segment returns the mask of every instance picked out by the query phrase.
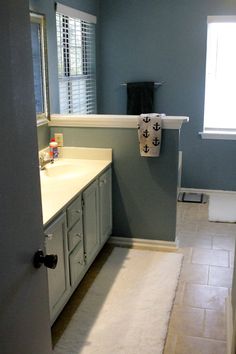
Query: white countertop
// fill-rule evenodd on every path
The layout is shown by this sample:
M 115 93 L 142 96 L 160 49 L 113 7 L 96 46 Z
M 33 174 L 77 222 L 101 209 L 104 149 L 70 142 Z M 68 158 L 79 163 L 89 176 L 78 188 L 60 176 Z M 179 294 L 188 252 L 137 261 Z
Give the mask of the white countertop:
M 112 153 L 111 149 L 98 149 L 76 148 L 63 148 L 61 155 L 62 157 L 56 160 L 54 164 L 50 165 L 51 164 L 46 165 L 46 169 L 44 171 L 40 171 L 41 191 L 43 218 L 43 224 L 45 225 L 52 220 L 55 215 L 61 211 L 64 207 L 68 205 L 71 200 L 87 186 L 103 171 L 112 163 Z

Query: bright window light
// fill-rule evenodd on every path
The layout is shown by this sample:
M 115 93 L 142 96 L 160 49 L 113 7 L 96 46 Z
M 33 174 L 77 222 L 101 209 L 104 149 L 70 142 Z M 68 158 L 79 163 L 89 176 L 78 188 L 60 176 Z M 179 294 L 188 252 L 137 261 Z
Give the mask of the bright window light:
M 96 18 L 93 16 L 58 3 L 57 4 L 56 20 L 57 28 L 58 67 L 60 103 L 60 114 L 92 114 L 96 113 L 96 56 L 95 50 L 96 46 L 95 41 L 96 26 L 95 28 Z
M 208 17 L 208 24 L 207 50 L 206 67 L 205 100 L 204 117 L 204 131 L 217 130 L 236 130 L 236 17 Z

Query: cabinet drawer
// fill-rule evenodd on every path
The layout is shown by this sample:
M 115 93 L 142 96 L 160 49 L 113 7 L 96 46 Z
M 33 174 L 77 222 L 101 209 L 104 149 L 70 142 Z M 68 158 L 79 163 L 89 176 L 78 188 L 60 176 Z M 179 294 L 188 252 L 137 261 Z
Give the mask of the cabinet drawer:
M 69 258 L 70 270 L 70 278 L 71 286 L 73 286 L 77 283 L 84 268 L 84 251 L 83 247 L 79 245 L 79 246 L 75 248 L 75 249 L 71 254 Z
M 74 247 L 83 241 L 83 235 L 82 220 L 79 220 L 68 233 L 68 248 L 69 252 L 74 249 Z
M 67 209 L 67 222 L 68 228 L 71 228 L 77 221 L 82 220 L 82 205 L 81 196 L 79 196 Z

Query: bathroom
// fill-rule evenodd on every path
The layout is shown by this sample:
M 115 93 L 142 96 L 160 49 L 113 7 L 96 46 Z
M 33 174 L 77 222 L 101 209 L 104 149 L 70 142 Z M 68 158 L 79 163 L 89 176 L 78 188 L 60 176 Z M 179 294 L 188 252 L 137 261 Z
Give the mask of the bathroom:
M 189 122 L 181 127 L 180 148 L 183 152 L 182 187 L 203 190 L 235 190 L 234 176 L 236 167 L 232 162 L 235 147 L 233 140 L 203 140 L 199 134 L 203 129 L 204 94 L 207 20 L 208 15 L 235 15 L 236 5 L 233 0 L 223 1 L 186 2 L 182 0 L 177 2 L 143 1 L 61 1 L 61 3 L 97 17 L 97 112 L 101 114 L 126 115 L 126 89 L 120 84 L 131 81 L 160 81 L 165 83 L 155 92 L 156 111 L 163 112 L 168 116 L 190 116 Z M 21 98 L 22 105 L 16 114 L 10 99 L 5 101 L 7 111 L 2 110 L 3 121 L 2 134 L 3 168 L 2 183 L 9 193 L 9 200 L 4 202 L 2 219 L 8 220 L 8 224 L 3 223 L 4 237 L 3 255 L 7 255 L 11 249 L 21 247 L 18 240 L 12 247 L 7 235 L 16 234 L 19 211 L 24 208 L 24 204 L 29 207 L 39 195 L 39 186 L 29 191 L 26 187 L 25 197 L 17 187 L 33 178 L 38 186 L 36 167 L 35 128 L 28 125 L 30 118 L 26 119 L 24 114 L 29 115 L 32 108 L 27 108 L 27 101 L 32 102 L 30 83 L 25 82 L 24 94 L 30 97 L 26 102 Z M 122 173 L 123 191 L 127 204 L 122 204 L 119 181 L 113 180 L 113 199 L 119 209 L 113 222 L 113 234 L 130 236 L 143 234 L 137 221 L 142 215 L 142 208 L 132 209 L 132 196 L 129 192 L 133 177 L 129 162 L 133 155 L 133 151 L 127 151 L 127 145 L 133 150 L 135 146 L 136 133 L 127 130 L 125 137 L 119 129 L 92 129 L 73 127 L 59 127 L 43 125 L 37 129 L 40 150 L 48 145 L 50 134 L 63 132 L 65 146 L 98 147 L 112 148 L 117 174 Z M 157 164 L 151 162 L 149 180 L 153 187 L 152 174 L 158 173 L 158 188 L 152 195 L 153 203 L 160 202 L 156 206 L 159 217 L 154 222 L 147 234 L 149 239 L 153 238 L 154 230 L 158 229 L 158 240 L 174 241 L 175 234 L 177 173 L 179 142 L 178 130 L 164 130 L 164 134 L 161 159 Z M 46 15 L 50 113 L 59 113 L 59 99 L 57 83 L 57 67 L 54 1 L 30 1 L 29 10 Z M 23 63 L 18 63 L 12 71 L 12 81 L 14 88 L 8 84 L 16 101 L 22 88 L 21 77 Z M 25 16 L 26 2 L 21 0 L 18 5 L 10 1 L 2 15 L 6 22 L 10 12 L 16 17 L 18 12 Z M 19 219 L 22 235 L 26 230 L 25 221 L 33 219 L 32 233 L 39 232 L 41 226 L 39 221 L 32 211 L 28 211 L 26 216 Z M 24 60 L 17 57 L 17 53 L 22 53 L 20 35 L 15 32 L 14 43 L 11 47 L 14 52 L 16 60 Z M 17 201 L 13 212 L 15 223 L 11 224 L 10 215 L 6 215 L 7 205 L 12 206 Z M 28 254 L 32 252 L 32 245 L 27 250 L 21 249 L 20 255 L 25 260 Z M 138 166 L 134 159 L 135 173 L 140 172 L 140 179 L 148 176 L 142 176 L 143 168 Z M 9 48 L 7 34 L 4 43 L 5 49 Z M 2 269 L 6 268 L 7 261 L 4 256 Z M 33 151 L 35 162 L 30 157 L 29 150 Z M 36 209 L 40 215 L 40 206 L 35 201 Z M 2 69 L 6 67 L 6 58 L 1 64 Z M 9 109 L 14 120 L 10 124 Z M 140 188 L 141 180 L 134 187 Z M 138 205 L 142 205 L 142 193 Z M 1 276 L 7 283 L 6 274 Z M 11 294 L 10 286 L 6 294 Z M 21 23 L 25 31 L 25 23 Z M 15 80 L 16 75 L 20 81 Z M 3 96 L 4 86 L 1 90 Z M 13 316 L 9 311 L 8 316 Z M 9 164 L 9 170 L 5 167 Z M 19 179 L 16 183 L 16 175 Z

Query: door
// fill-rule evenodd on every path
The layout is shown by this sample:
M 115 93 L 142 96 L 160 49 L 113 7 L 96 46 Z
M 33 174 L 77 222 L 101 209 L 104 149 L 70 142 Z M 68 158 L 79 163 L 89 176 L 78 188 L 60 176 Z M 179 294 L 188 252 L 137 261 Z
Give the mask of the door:
M 93 260 L 94 257 L 98 250 L 99 246 L 99 216 L 98 211 L 99 207 L 98 190 L 98 182 L 97 180 L 91 184 L 83 193 L 84 209 L 83 208 L 84 222 L 83 226 L 84 228 L 84 243 L 86 258 L 86 262 L 90 264 Z
M 33 94 L 33 77 L 29 20 L 29 5 L 28 0 L 8 0 L 1 3 L 0 20 L 1 46 L 0 65 L 0 99 L 1 105 L 0 116 L 0 245 L 0 354 L 47 354 L 51 353 L 48 294 L 46 267 L 35 269 L 32 264 L 33 255 L 38 248 L 43 248 L 44 237 L 43 233 L 41 209 L 39 176 L 37 156 L 37 134 L 35 116 L 35 106 Z

